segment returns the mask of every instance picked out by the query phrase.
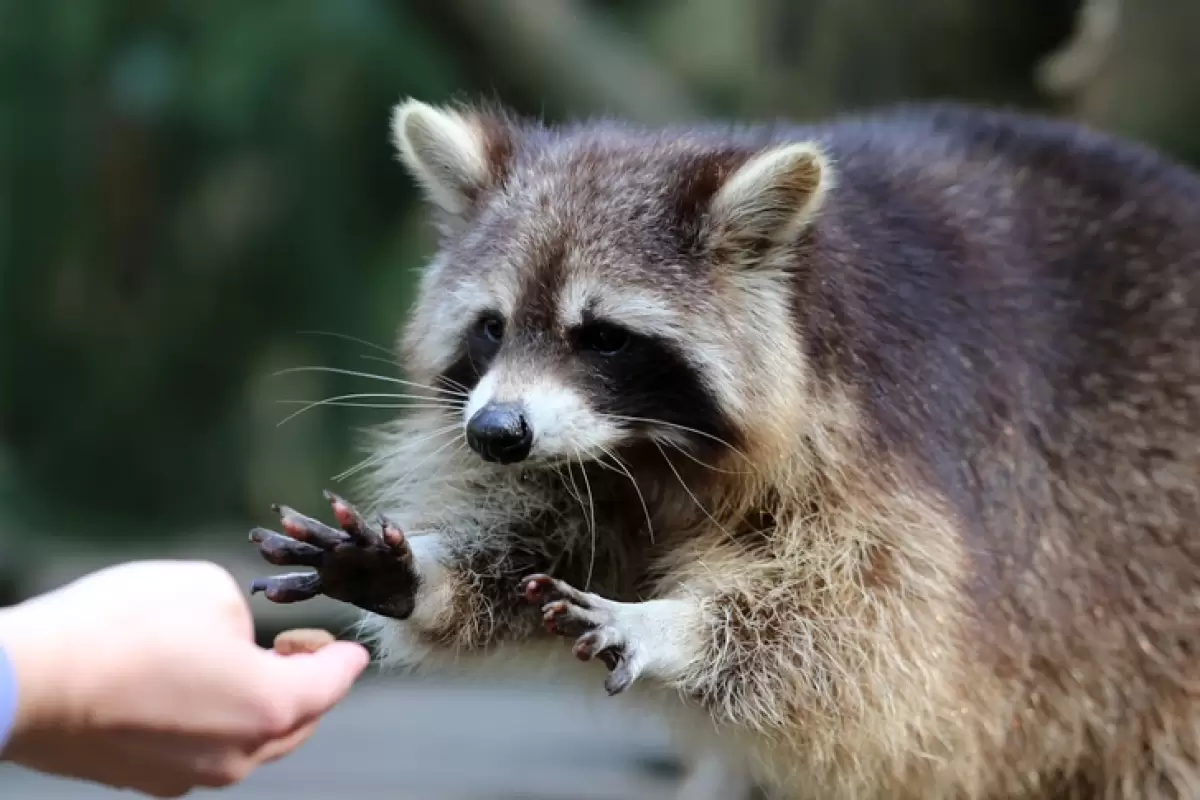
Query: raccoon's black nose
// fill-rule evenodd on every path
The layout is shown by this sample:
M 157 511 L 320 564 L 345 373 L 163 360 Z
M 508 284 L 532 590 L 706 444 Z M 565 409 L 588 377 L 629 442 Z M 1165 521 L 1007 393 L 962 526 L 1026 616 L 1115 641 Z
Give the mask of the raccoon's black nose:
M 466 425 L 466 436 L 469 446 L 485 460 L 505 464 L 520 462 L 530 454 L 533 441 L 533 433 L 519 404 L 513 403 L 492 403 L 483 407 L 472 416 Z

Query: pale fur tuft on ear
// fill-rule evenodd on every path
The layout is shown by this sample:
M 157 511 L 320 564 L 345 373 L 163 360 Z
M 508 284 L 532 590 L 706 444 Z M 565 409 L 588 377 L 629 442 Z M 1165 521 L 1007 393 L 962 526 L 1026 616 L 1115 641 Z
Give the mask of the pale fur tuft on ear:
M 710 205 L 710 219 L 719 243 L 728 246 L 747 246 L 757 242 L 783 242 L 794 236 L 810 223 L 820 206 L 832 182 L 833 173 L 828 160 L 816 143 L 805 142 L 777 146 L 755 155 L 726 179 Z
M 391 124 L 392 139 L 401 160 L 435 205 L 452 215 L 459 215 L 468 210 L 475 196 L 493 180 L 493 170 L 490 164 L 486 131 L 477 122 L 456 111 L 437 108 L 410 98 L 394 108 Z

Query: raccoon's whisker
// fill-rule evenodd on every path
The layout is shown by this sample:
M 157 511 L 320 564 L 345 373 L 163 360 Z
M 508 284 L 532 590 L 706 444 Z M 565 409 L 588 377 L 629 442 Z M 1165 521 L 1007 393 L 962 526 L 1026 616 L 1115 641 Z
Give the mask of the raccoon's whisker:
M 464 399 L 439 397 L 419 394 L 376 392 L 368 392 L 366 393 L 352 393 L 326 398 L 328 400 L 345 400 L 375 398 L 380 399 L 408 400 L 461 407 L 467 405 Z
M 418 388 L 445 394 L 458 395 L 466 397 L 467 393 L 428 385 L 394 377 L 359 371 L 332 367 L 314 366 L 302 366 L 283 369 L 271 374 L 275 377 L 298 372 L 324 372 L 359 377 Z
M 435 398 L 421 395 L 382 393 L 357 393 L 336 396 L 317 401 L 279 401 L 285 403 L 306 403 L 308 404 L 282 420 L 277 426 L 281 426 L 292 419 L 309 410 L 318 406 L 335 404 L 350 400 L 373 398 L 377 398 L 420 401 L 428 407 L 437 407 L 454 408 L 463 406 L 463 401 Z
M 395 360 L 372 355 L 360 354 L 359 357 L 365 360 L 368 360 L 386 364 L 393 367 L 402 368 L 402 366 L 399 362 Z
M 587 466 L 583 462 L 579 451 L 575 449 L 575 456 L 580 462 L 581 471 L 588 497 L 589 528 L 591 541 L 591 550 L 587 575 L 584 586 L 585 591 L 589 591 L 594 570 L 596 556 L 597 540 L 594 499 L 587 473 Z
M 332 477 L 333 482 L 340 482 L 352 475 L 360 471 L 383 461 L 387 456 L 381 452 L 375 452 L 368 455 L 353 465 L 342 472 Z
M 570 492 L 579 504 L 581 509 L 586 511 L 582 496 L 576 483 L 573 474 L 573 461 L 569 459 L 562 464 L 566 471 L 566 480 L 570 487 Z M 560 475 L 564 474 L 560 471 Z
M 292 402 L 322 404 L 339 401 L 366 399 L 373 399 L 407 401 L 411 401 L 448 407 L 463 408 L 467 401 L 455 398 L 431 397 L 427 395 L 396 393 L 352 393 L 334 396 L 317 401 L 297 400 L 283 400 L 279 402 Z
M 385 353 L 391 356 L 393 352 L 386 347 L 351 335 L 337 332 L 317 330 L 302 330 L 297 332 L 298 335 L 322 335 L 354 342 Z M 399 366 L 395 361 L 389 361 L 388 363 Z
M 466 397 L 470 395 L 470 387 L 447 376 L 443 375 L 436 379 L 447 384 L 458 393 Z M 440 391 L 448 391 L 444 389 L 437 389 Z
M 658 450 L 686 493 L 687 493 L 699 510 L 723 532 L 728 536 L 733 536 L 704 506 L 688 486 L 665 452 L 657 440 L 651 439 L 651 441 Z
M 353 466 L 333 477 L 333 480 L 339 482 L 362 470 L 387 460 L 391 454 L 385 450 L 367 457 Z M 412 444 L 417 445 L 434 438 L 447 434 L 460 427 L 458 422 L 435 430 L 423 436 L 413 440 Z
M 618 468 L 604 459 L 602 455 L 598 455 L 588 450 L 584 451 L 584 455 L 590 462 L 595 464 L 603 469 L 619 474 L 621 474 Z
M 399 411 L 403 412 L 428 411 L 435 411 L 452 412 L 456 417 L 462 409 L 434 404 L 408 403 L 371 403 L 349 402 L 330 402 L 321 404 L 336 408 L 355 408 Z M 279 400 L 280 404 L 295 404 L 302 401 Z
M 652 518 L 645 498 L 641 489 L 628 467 L 620 457 L 611 449 L 603 445 L 599 445 L 599 449 L 613 460 L 616 465 L 625 475 L 629 480 L 635 491 L 638 497 L 646 519 L 648 528 L 647 529 L 652 546 L 655 542 Z M 599 459 L 597 463 L 604 464 Z
M 426 410 L 432 409 L 445 410 L 460 410 L 461 406 L 432 403 L 401 402 L 395 403 L 367 403 L 340 401 L 336 400 L 315 401 L 281 399 L 275 402 L 282 404 L 291 405 L 301 404 L 309 408 L 319 405 L 326 405 L 336 407 L 395 409 L 403 409 Z
M 551 468 L 558 477 L 565 491 L 578 505 L 581 510 L 585 510 L 585 505 L 582 496 L 574 479 L 571 467 L 571 461 L 567 459 L 556 464 L 551 464 Z M 567 543 L 565 549 L 573 553 L 577 543 L 573 537 Z
M 470 394 L 470 388 L 459 382 L 443 375 L 439 376 L 436 380 L 449 386 L 448 388 L 408 381 L 409 385 L 427 389 L 441 393 L 456 395 L 460 395 L 465 398 Z M 376 361 L 402 368 L 403 365 L 396 361 L 368 355 L 360 355 L 363 359 Z
M 375 455 L 366 457 L 337 475 L 332 476 L 331 480 L 335 482 L 339 483 L 359 472 L 380 463 L 385 458 Z
M 555 474 L 566 490 L 567 485 L 567 481 L 560 467 L 557 463 L 548 463 L 547 468 Z
M 714 472 L 733 475 L 745 475 L 750 473 L 746 471 L 727 470 L 708 463 L 700 459 L 675 442 L 667 438 L 661 438 L 655 437 L 657 441 L 668 446 L 686 457 L 700 466 Z
M 619 421 L 638 423 L 669 428 L 707 438 L 727 448 L 747 461 L 753 463 L 749 457 L 724 439 L 692 427 L 650 418 L 605 414 L 608 418 Z
M 277 428 L 287 422 L 316 405 L 322 405 L 339 408 L 389 409 L 414 411 L 421 410 L 430 410 L 453 411 L 458 410 L 450 407 L 431 404 L 405 403 L 366 403 L 335 401 L 330 401 L 318 403 L 312 403 L 308 401 L 278 400 L 282 404 L 306 404 L 304 408 L 285 418 L 277 424 Z
M 392 492 L 406 480 L 421 466 L 429 460 L 442 452 L 448 447 L 455 444 L 462 444 L 464 437 L 460 435 L 451 438 L 441 445 L 417 461 L 413 464 L 392 483 Z M 438 435 L 443 435 L 451 430 L 459 428 L 458 423 L 446 429 L 442 429 L 440 434 L 431 434 L 425 438 L 434 438 Z
M 449 386 L 449 389 L 410 381 L 406 381 L 407 384 L 416 387 L 423 388 L 440 393 L 463 396 L 464 400 L 469 394 L 469 388 L 461 383 L 445 376 L 439 376 L 438 381 Z M 360 355 L 360 358 L 387 364 L 402 369 L 403 365 L 396 361 L 371 355 Z
M 573 460 L 568 458 L 562 464 L 566 471 L 565 476 L 561 468 L 557 466 L 554 469 L 559 476 L 564 479 L 564 487 L 579 505 L 580 509 L 586 514 L 586 507 L 582 495 L 575 481 L 573 473 Z M 570 549 L 574 550 L 574 544 L 573 542 Z
M 342 473 L 335 476 L 335 480 L 341 481 L 360 470 L 388 460 L 391 456 L 391 452 L 384 450 L 375 453 Z M 435 439 L 451 432 L 459 426 L 456 421 L 453 425 L 446 425 L 413 440 L 410 444 L 420 445 L 431 439 Z

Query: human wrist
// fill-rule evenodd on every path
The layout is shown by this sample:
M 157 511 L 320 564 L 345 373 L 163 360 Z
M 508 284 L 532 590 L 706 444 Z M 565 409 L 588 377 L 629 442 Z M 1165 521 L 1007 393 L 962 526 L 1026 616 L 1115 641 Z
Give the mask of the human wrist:
M 9 656 L 4 642 L 0 640 L 0 760 L 3 759 L 9 743 L 15 733 L 20 697 L 19 685 L 13 661 Z
M 26 660 L 24 638 L 21 634 L 18 607 L 0 608 L 0 760 L 11 760 L 21 731 L 29 727 L 30 719 L 30 693 L 23 685 L 22 675 L 29 673 L 29 668 L 17 665 Z
M 0 610 L 0 646 L 8 662 L 9 678 L 14 684 L 15 712 L 6 742 L 0 745 L 0 760 L 20 761 L 30 741 L 39 739 L 40 732 L 49 732 L 67 722 L 64 710 L 70 706 L 74 692 L 54 677 L 62 675 L 69 662 L 57 657 L 54 632 L 43 628 L 27 606 L 22 605 Z

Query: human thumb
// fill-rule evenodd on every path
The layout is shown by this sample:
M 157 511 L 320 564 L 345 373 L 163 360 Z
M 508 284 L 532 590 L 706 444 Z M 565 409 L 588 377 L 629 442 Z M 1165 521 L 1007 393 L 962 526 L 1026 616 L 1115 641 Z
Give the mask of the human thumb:
M 293 718 L 298 725 L 322 715 L 344 698 L 369 662 L 369 653 L 362 645 L 338 640 L 312 653 L 283 655 L 273 652 L 266 653 L 272 662 L 269 678 L 273 693 L 294 710 Z

